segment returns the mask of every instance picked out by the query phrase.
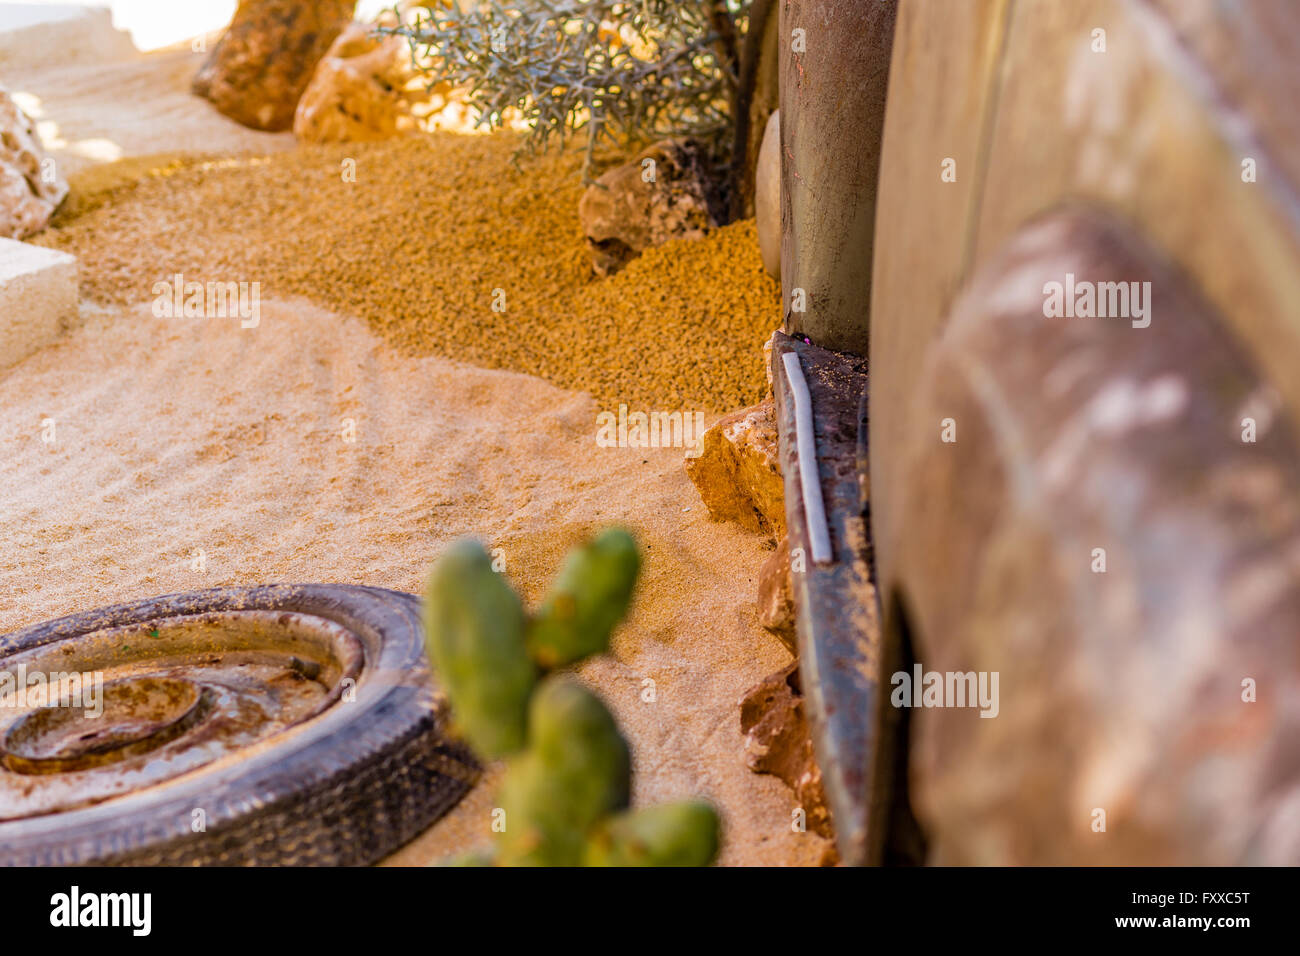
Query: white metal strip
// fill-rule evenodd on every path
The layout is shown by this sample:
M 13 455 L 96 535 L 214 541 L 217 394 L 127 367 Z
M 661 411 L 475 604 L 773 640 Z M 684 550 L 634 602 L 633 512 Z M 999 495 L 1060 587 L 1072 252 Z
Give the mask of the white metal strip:
M 811 397 L 797 354 L 790 350 L 781 357 L 794 400 L 796 433 L 796 447 L 802 497 L 809 537 L 812 560 L 818 564 L 832 561 L 832 552 L 817 461 Z

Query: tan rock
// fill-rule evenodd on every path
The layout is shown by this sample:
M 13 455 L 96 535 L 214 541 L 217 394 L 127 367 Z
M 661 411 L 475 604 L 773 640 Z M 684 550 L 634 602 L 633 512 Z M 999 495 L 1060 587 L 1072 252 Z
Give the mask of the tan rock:
M 0 370 L 18 363 L 31 354 L 55 341 L 77 322 L 78 315 L 78 271 L 76 258 L 63 252 L 5 238 L 0 238 Z
M 713 519 L 735 521 L 748 530 L 768 534 L 779 540 L 785 533 L 784 487 L 779 458 L 774 402 L 770 400 L 725 416 L 704 432 L 700 455 L 686 460 L 686 469 Z
M 783 670 L 772 675 L 747 692 L 741 703 L 741 730 L 745 735 L 745 757 L 747 766 L 755 772 L 773 774 L 792 788 L 799 807 L 804 811 L 806 829 L 828 838 L 833 838 L 832 824 L 823 789 L 821 773 L 816 763 L 803 704 L 797 660 Z
M 294 121 L 294 133 L 301 139 L 314 142 L 360 141 L 382 139 L 418 128 L 420 122 L 415 110 L 434 98 L 412 68 L 408 42 L 401 36 L 376 37 L 370 24 L 352 23 L 335 41 L 325 58 L 321 60 L 309 85 L 298 104 Z
M 763 364 L 768 392 L 768 397 L 772 398 L 774 384 L 773 380 L 772 361 L 772 355 L 775 337 L 777 333 L 775 331 L 765 342 L 763 346 Z
M 699 238 L 721 223 L 721 211 L 699 145 L 690 140 L 662 141 L 643 151 L 630 162 L 606 172 L 585 192 L 579 204 L 579 216 L 596 273 L 603 275 L 613 274 L 645 249 L 675 238 Z
M 780 279 L 780 258 L 782 234 L 780 189 L 781 177 L 780 144 L 780 111 L 776 110 L 770 117 L 767 123 L 758 156 L 755 178 L 755 209 L 757 232 L 761 256 L 765 270 L 776 279 Z
M 212 101 L 219 111 L 248 127 L 270 131 L 286 130 L 292 127 L 298 102 L 310 82 L 317 65 L 344 28 L 351 22 L 356 0 L 241 0 L 231 25 L 193 80 L 193 92 Z
M 54 211 L 67 195 L 69 186 L 58 171 L 53 159 L 47 156 L 33 122 L 20 108 L 9 93 L 0 86 L 0 238 L 20 239 L 39 231 L 45 227 Z
M 758 613 L 760 625 L 779 638 L 785 647 L 793 654 L 797 655 L 796 638 L 795 610 L 791 582 L 791 560 L 788 541 L 788 537 L 782 537 L 774 553 L 764 562 L 759 575 Z

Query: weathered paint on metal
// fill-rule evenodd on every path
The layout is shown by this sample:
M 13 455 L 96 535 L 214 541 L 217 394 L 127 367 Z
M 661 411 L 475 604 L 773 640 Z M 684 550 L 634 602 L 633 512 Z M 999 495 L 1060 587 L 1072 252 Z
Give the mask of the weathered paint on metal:
M 780 439 L 780 453 L 786 490 L 786 512 L 797 619 L 799 659 L 809 707 L 810 728 L 842 859 L 854 865 L 873 861 L 867 824 L 874 761 L 879 624 L 870 564 L 870 544 L 858 470 L 860 400 L 867 383 L 865 359 L 823 349 L 778 333 L 771 353 Z M 811 542 L 803 504 L 796 435 L 794 398 L 785 375 L 784 357 L 788 352 L 798 355 L 811 398 L 815 436 L 816 460 L 832 549 L 832 564 L 815 564 L 811 559 Z
M 873 248 L 876 225 L 876 189 L 896 4 L 891 0 L 784 0 L 781 9 L 780 55 L 783 241 L 781 274 L 786 332 L 805 335 L 823 347 L 867 355 Z M 806 311 L 796 311 L 792 298 L 798 288 L 806 299 Z

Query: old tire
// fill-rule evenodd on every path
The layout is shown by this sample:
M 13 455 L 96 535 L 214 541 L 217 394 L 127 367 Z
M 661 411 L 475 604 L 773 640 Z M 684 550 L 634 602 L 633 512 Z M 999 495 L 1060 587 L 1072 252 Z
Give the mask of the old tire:
M 370 587 L 327 585 L 289 585 L 220 589 L 165 596 L 73 615 L 0 637 L 0 668 L 62 649 L 73 659 L 140 657 L 140 644 L 195 620 L 221 634 L 222 623 L 265 612 L 337 635 L 362 655 L 350 699 L 336 688 L 337 699 L 309 717 L 245 748 L 171 778 L 87 805 L 0 822 L 0 863 L 11 865 L 71 864 L 216 865 L 355 865 L 375 862 L 415 836 L 454 805 L 472 787 L 480 769 L 465 747 L 446 738 L 446 707 L 431 681 L 423 649 L 418 600 L 411 595 Z M 191 661 L 198 683 L 205 681 L 202 655 L 168 659 L 173 672 Z M 134 672 L 147 673 L 150 662 L 144 658 Z M 121 770 L 112 766 L 84 774 Z M 207 661 L 225 659 L 220 650 Z

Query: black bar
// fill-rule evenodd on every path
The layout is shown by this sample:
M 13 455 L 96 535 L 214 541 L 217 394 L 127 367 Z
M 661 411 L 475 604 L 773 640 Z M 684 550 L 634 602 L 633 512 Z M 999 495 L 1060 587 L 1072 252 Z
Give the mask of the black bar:
M 566 936 L 593 950 L 621 946 L 640 936 L 699 951 L 704 933 L 733 949 L 757 937 L 764 950 L 788 934 L 800 949 L 822 948 L 837 938 L 860 940 L 864 951 L 875 942 L 912 942 L 927 949 L 945 939 L 983 946 L 1000 942 L 1122 940 L 1186 943 L 1195 937 L 1231 946 L 1257 930 L 1275 938 L 1288 929 L 1296 873 L 1282 869 L 925 869 L 719 870 L 600 873 L 583 870 L 552 874 L 445 868 L 301 869 L 193 869 L 49 869 L 0 872 L 0 899 L 5 900 L 6 944 L 55 939 L 130 945 L 144 939 L 203 946 L 241 940 L 258 949 L 280 940 L 310 949 L 358 944 L 435 950 L 441 946 L 498 948 L 502 931 L 522 933 L 539 945 L 564 946 Z M 115 927 L 53 926 L 59 894 L 70 899 L 73 885 L 86 915 L 88 894 L 149 894 L 149 935 L 136 936 L 128 917 Z M 1152 925 L 1120 925 L 1127 920 L 1154 920 Z

